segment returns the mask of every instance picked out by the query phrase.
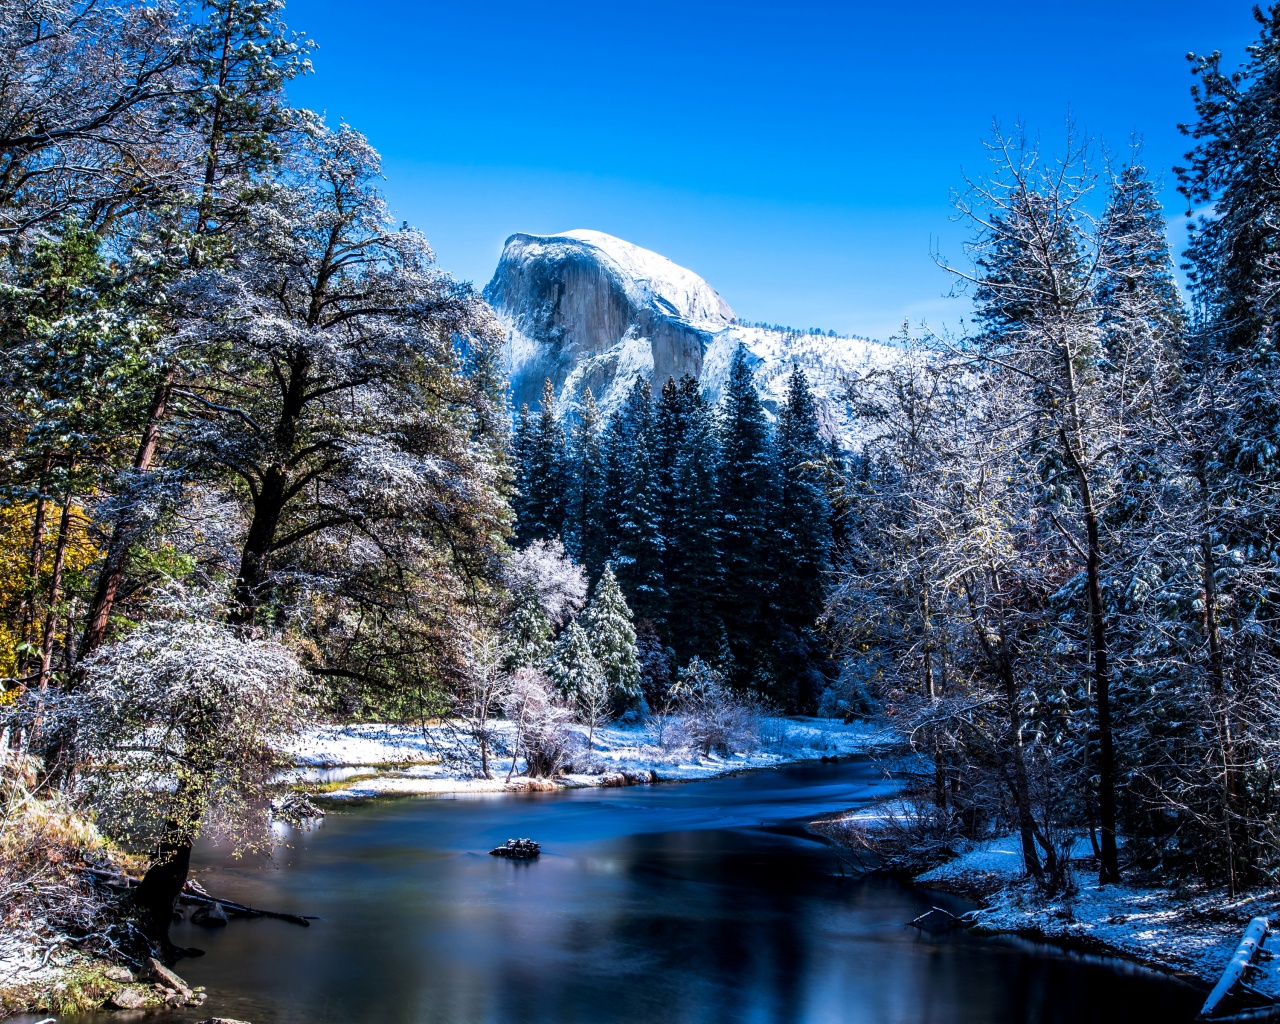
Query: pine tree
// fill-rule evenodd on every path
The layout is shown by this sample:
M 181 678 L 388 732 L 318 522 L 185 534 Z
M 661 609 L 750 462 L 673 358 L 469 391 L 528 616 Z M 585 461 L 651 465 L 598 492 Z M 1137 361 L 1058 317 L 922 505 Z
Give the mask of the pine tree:
M 585 626 L 592 652 L 604 673 L 614 711 L 620 715 L 638 706 L 641 698 L 641 676 L 631 612 L 611 567 L 607 566 L 596 587 L 592 601 L 584 614 Z
M 603 686 L 604 672 L 593 653 L 588 635 L 578 622 L 572 621 L 563 630 L 554 647 L 548 665 L 548 675 L 564 699 L 570 703 L 576 703 L 580 694 L 589 693 L 595 688 Z
M 570 550 L 578 562 L 586 567 L 590 577 L 598 578 L 608 558 L 609 547 L 605 521 L 604 471 L 601 416 L 591 391 L 589 387 L 583 393 L 578 420 L 574 425 L 569 444 L 569 472 L 570 506 L 568 531 Z
M 564 432 L 556 415 L 556 400 L 553 384 L 547 379 L 544 385 L 537 417 L 533 420 L 523 408 L 516 439 L 517 457 L 521 460 L 518 476 L 520 484 L 520 499 L 518 505 L 517 537 L 522 544 L 532 540 L 561 537 L 565 531 L 567 501 L 566 448 Z
M 687 374 L 677 383 L 669 380 L 664 389 L 657 416 L 660 522 L 665 541 L 663 576 L 668 592 L 665 633 L 681 662 L 697 654 L 707 659 L 715 655 L 722 627 L 719 619 L 721 522 L 716 481 L 718 441 L 712 417 L 696 380 Z
M 665 602 L 665 588 L 661 576 L 663 539 L 659 531 L 650 448 L 653 430 L 653 405 L 648 377 L 638 377 L 622 406 L 612 418 L 604 441 L 606 524 L 611 543 L 610 559 L 637 615 L 651 618 L 660 614 Z
M 312 70 L 308 55 L 315 45 L 300 33 L 290 32 L 278 18 L 285 5 L 283 0 L 203 0 L 204 18 L 195 31 L 189 61 L 195 80 L 181 117 L 196 129 L 204 146 L 194 232 L 199 236 L 224 227 L 240 215 L 244 198 L 239 192 L 252 174 L 280 161 L 282 134 L 299 123 L 302 117 L 286 103 L 285 87 L 289 81 Z
M 722 615 L 735 666 L 735 685 L 752 685 L 756 670 L 767 660 L 770 643 L 767 616 L 772 579 L 767 511 L 773 490 L 769 427 L 755 383 L 750 354 L 741 344 L 734 355 L 719 412 L 720 457 L 717 476 L 722 519 L 723 583 L 721 589 Z
M 535 589 L 529 586 L 519 595 L 505 625 L 505 642 L 506 650 L 505 667 L 510 670 L 541 667 L 552 652 L 552 625 Z
M 789 381 L 785 404 L 780 411 L 774 439 L 775 476 L 779 497 L 774 514 L 773 536 L 776 544 L 776 568 L 778 583 L 772 606 L 781 626 L 775 645 L 780 651 L 779 663 L 785 666 L 784 686 L 799 708 L 813 709 L 822 687 L 817 648 L 811 630 L 824 607 L 831 568 L 832 536 L 825 443 L 820 433 L 815 403 L 804 373 L 796 366 Z
M 1194 224 L 1189 249 L 1192 291 L 1201 307 L 1201 318 L 1214 328 L 1228 352 L 1244 353 L 1260 342 L 1274 325 L 1280 290 L 1280 177 L 1280 3 L 1254 10 L 1262 30 L 1240 71 L 1222 71 L 1220 53 L 1194 58 L 1196 122 L 1182 128 L 1195 142 L 1186 168 L 1179 168 L 1180 188 L 1191 206 L 1213 209 Z

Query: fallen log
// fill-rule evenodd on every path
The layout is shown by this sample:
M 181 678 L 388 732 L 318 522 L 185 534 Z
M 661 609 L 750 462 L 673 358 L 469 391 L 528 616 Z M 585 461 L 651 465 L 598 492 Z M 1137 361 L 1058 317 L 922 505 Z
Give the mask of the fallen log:
M 1265 917 L 1255 917 L 1249 923 L 1221 978 L 1211 991 L 1197 1018 L 1199 1020 L 1210 1020 L 1220 1004 L 1237 985 L 1242 983 L 1245 974 L 1261 946 L 1269 931 L 1269 920 Z
M 178 898 L 182 904 L 211 905 L 218 905 L 234 916 L 250 918 L 262 917 L 281 920 L 306 927 L 310 927 L 310 921 L 319 919 L 314 916 L 306 916 L 266 910 L 215 897 L 202 891 L 196 892 L 186 886 Z M 109 885 L 126 890 L 138 886 L 141 880 L 122 874 L 82 866 L 83 872 L 104 881 Z

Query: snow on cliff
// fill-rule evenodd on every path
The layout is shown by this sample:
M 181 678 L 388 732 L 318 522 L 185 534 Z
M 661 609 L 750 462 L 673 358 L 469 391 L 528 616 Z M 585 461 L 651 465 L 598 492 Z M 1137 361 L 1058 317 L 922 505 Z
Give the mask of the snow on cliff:
M 656 390 L 668 378 L 688 373 L 700 379 L 713 402 L 718 401 L 736 348 L 742 343 L 751 354 L 757 385 L 771 414 L 782 400 L 792 365 L 800 365 L 814 390 L 828 435 L 848 441 L 851 419 L 842 384 L 846 374 L 892 358 L 892 348 L 864 339 L 741 324 L 724 299 L 700 276 L 660 255 L 599 231 L 576 230 L 549 236 L 515 234 L 508 239 L 496 271 L 484 294 L 507 329 L 505 356 L 515 404 L 535 407 L 546 378 L 556 387 L 561 415 L 574 411 L 588 386 L 607 415 L 619 405 L 638 374 L 651 375 Z

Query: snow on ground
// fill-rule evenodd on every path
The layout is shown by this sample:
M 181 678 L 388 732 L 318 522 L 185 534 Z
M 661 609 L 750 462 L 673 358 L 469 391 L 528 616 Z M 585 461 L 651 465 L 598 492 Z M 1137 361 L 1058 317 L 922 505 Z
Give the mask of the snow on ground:
M 1099 886 L 1095 869 L 1085 864 L 1093 852 L 1086 836 L 1072 849 L 1074 891 L 1050 897 L 1024 877 L 1019 837 L 1007 836 L 971 845 L 955 859 L 915 877 L 920 885 L 958 886 L 968 891 L 987 892 L 983 907 L 970 915 L 975 927 L 982 931 L 1030 933 L 1064 943 L 1104 947 L 1150 966 L 1187 972 L 1213 984 L 1219 978 L 1251 917 L 1277 915 L 1276 892 L 1255 892 L 1232 898 L 1222 888 L 1177 890 L 1122 884 Z M 1280 971 L 1263 967 L 1249 983 L 1267 995 L 1280 999 Z M 1267 941 L 1273 952 L 1280 949 L 1280 938 L 1273 934 Z
M 495 740 L 490 770 L 494 779 L 483 779 L 476 769 L 473 743 L 465 738 L 458 723 L 441 723 L 418 727 L 375 723 L 343 726 L 319 726 L 304 733 L 285 749 L 300 768 L 292 775 L 296 780 L 327 784 L 329 797 L 344 798 L 386 795 L 499 792 L 505 789 L 513 724 L 501 720 L 492 724 Z M 830 756 L 846 756 L 884 748 L 898 741 L 892 732 L 866 723 L 845 724 L 828 719 L 762 718 L 759 738 L 750 748 L 727 757 L 705 756 L 662 740 L 656 724 L 606 726 L 595 731 L 590 751 L 586 750 L 586 727 L 572 726 L 583 741 L 565 781 L 565 785 L 607 785 L 621 773 L 664 781 L 686 781 L 708 778 L 732 772 Z M 516 776 L 514 785 L 525 789 L 530 781 Z

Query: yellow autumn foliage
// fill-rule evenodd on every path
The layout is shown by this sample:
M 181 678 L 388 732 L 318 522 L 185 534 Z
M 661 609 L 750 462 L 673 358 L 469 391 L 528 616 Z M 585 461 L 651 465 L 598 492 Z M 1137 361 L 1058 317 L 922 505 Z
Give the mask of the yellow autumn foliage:
M 17 649 L 22 642 L 20 634 L 22 606 L 31 589 L 32 577 L 31 554 L 36 502 L 24 502 L 0 507 L 0 677 L 11 677 L 16 669 Z M 89 528 L 91 519 L 81 503 L 73 501 L 70 512 L 68 540 L 64 560 L 64 587 L 69 580 L 89 567 L 100 557 L 101 551 L 94 543 Z M 45 543 L 38 575 L 37 601 L 42 615 L 50 576 L 52 572 L 61 513 L 61 505 L 50 503 L 46 506 Z M 66 625 L 61 624 L 55 635 L 62 640 Z

